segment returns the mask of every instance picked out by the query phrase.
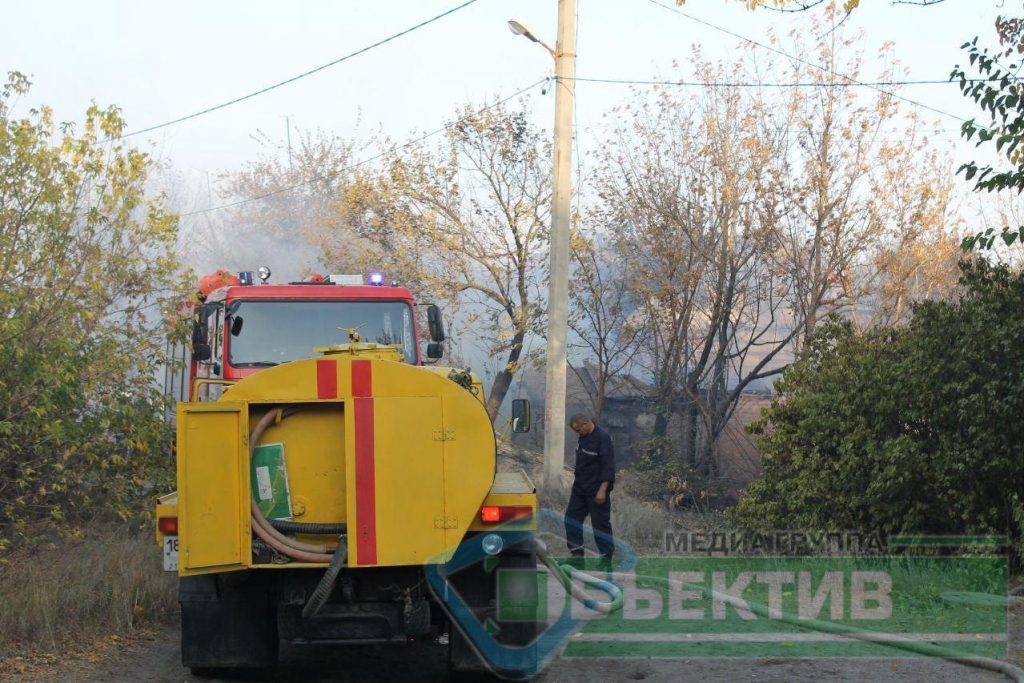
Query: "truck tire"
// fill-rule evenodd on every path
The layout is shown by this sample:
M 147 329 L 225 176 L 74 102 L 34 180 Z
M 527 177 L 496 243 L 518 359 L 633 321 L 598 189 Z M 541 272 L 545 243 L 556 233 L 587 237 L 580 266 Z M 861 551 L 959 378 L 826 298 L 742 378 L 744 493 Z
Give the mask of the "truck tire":
M 454 624 L 450 624 L 448 636 L 447 667 L 450 680 L 478 680 L 490 673 L 489 669 L 484 665 L 468 641 Z
M 275 604 L 268 578 L 254 571 L 180 578 L 179 599 L 181 607 L 181 647 L 183 664 L 199 676 L 223 676 L 248 670 L 273 668 L 277 663 L 278 641 Z
M 469 641 L 455 623 L 448 621 L 448 639 L 447 662 L 449 677 L 455 680 L 469 680 L 474 676 L 480 677 L 490 672 L 477 654 Z M 493 577 L 487 575 L 480 566 L 471 566 L 452 577 L 451 582 L 463 600 L 473 613 L 477 621 L 483 622 L 490 604 L 490 594 L 489 583 Z
M 503 570 L 513 570 L 527 575 L 536 572 L 536 555 L 531 543 L 516 546 L 499 555 L 497 567 L 488 572 L 479 566 L 464 570 L 456 583 L 458 590 L 481 623 L 492 622 L 497 628 L 494 638 L 500 644 L 512 647 L 526 647 L 535 640 L 539 631 L 538 594 L 536 582 L 521 584 L 516 597 L 516 619 L 504 620 L 498 608 L 499 594 L 498 578 Z M 480 659 L 472 646 L 456 625 L 449 623 L 448 656 L 448 671 L 455 677 L 490 673 L 490 669 Z M 529 677 L 538 672 L 535 657 L 520 670 L 503 670 L 495 672 L 502 678 L 520 679 Z M 535 615 L 533 620 L 523 618 L 527 613 Z
M 496 639 L 503 644 L 511 646 L 524 646 L 534 641 L 538 634 L 540 625 L 537 621 L 541 618 L 537 580 L 530 582 L 521 579 L 516 582 L 516 608 L 513 620 L 502 620 L 502 610 L 498 609 L 498 595 L 496 599 L 494 620 L 500 629 Z M 498 571 L 511 570 L 523 576 L 537 576 L 537 562 L 535 549 L 531 545 L 528 549 L 524 547 L 514 547 L 510 553 L 501 555 Z

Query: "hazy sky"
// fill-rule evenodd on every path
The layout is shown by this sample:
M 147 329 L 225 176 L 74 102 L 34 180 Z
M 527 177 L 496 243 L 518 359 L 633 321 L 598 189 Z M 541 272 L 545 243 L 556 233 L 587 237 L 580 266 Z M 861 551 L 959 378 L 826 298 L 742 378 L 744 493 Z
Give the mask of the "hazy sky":
M 389 2 L 138 2 L 117 1 L 61 2 L 6 0 L 0 32 L 0 69 L 27 72 L 36 85 L 18 108 L 44 103 L 54 107 L 57 120 L 77 120 L 91 101 L 121 106 L 131 131 L 146 128 L 240 97 L 334 60 L 459 5 L 463 0 L 396 0 Z M 507 96 L 553 73 L 552 57 L 541 47 L 508 31 L 507 19 L 520 18 L 553 45 L 556 33 L 557 0 L 481 0 L 381 47 L 250 100 L 132 139 L 135 144 L 146 146 L 184 175 L 184 210 L 198 210 L 225 203 L 205 190 L 216 189 L 217 172 L 238 167 L 266 149 L 252 138 L 259 131 L 283 143 L 289 120 L 293 130 L 323 128 L 346 138 L 363 139 L 380 130 L 397 142 L 442 126 L 458 106 Z M 701 20 L 763 43 L 771 31 L 813 33 L 812 19 L 826 20 L 821 7 L 810 12 L 785 14 L 763 9 L 751 12 L 734 0 L 690 0 L 680 9 L 670 0 L 578 0 L 578 78 L 695 80 L 687 62 L 696 44 L 711 58 L 728 61 L 751 47 Z M 861 80 L 875 80 L 881 67 L 874 55 L 890 40 L 910 80 L 945 79 L 962 55 L 959 45 L 978 34 L 987 45 L 995 42 L 993 23 L 1000 9 L 998 0 L 949 0 L 929 8 L 891 4 L 888 0 L 864 0 L 842 27 L 850 36 L 863 31 L 862 49 L 867 61 Z M 587 154 L 610 121 L 603 116 L 630 96 L 629 86 L 577 82 L 577 158 L 587 173 Z M 208 259 L 188 258 L 193 267 L 243 267 L 239 260 L 262 259 L 281 277 L 295 277 L 311 257 L 294 246 L 286 250 L 255 243 L 249 246 L 260 255 L 203 252 Z M 900 94 L 957 116 L 969 117 L 977 114 L 953 84 L 906 86 Z M 925 121 L 939 121 L 956 161 L 976 154 L 959 140 L 959 120 L 924 111 Z M 528 99 L 537 124 L 550 129 L 555 95 L 535 87 Z M 184 227 L 218 231 L 222 210 L 183 219 Z M 755 47 L 751 53 L 760 60 L 779 58 Z
M 145 128 L 239 97 L 333 60 L 456 6 L 461 0 L 328 1 L 168 2 L 5 0 L 0 28 L 0 67 L 29 73 L 36 86 L 18 108 L 44 103 L 53 106 L 58 120 L 76 120 L 92 100 L 122 107 L 131 130 Z M 264 95 L 139 138 L 195 184 L 252 159 L 261 149 L 251 136 L 258 130 L 280 141 L 286 137 L 286 115 L 294 128 L 323 128 L 348 138 L 364 138 L 379 129 L 397 141 L 440 127 L 458 106 L 505 96 L 552 73 L 552 60 L 545 50 L 508 31 L 507 19 L 523 19 L 552 44 L 556 33 L 557 0 L 480 0 L 472 5 L 394 42 Z M 766 41 L 770 29 L 810 31 L 807 15 L 749 10 L 734 0 L 691 0 L 680 10 L 669 0 L 587 0 L 578 0 L 577 76 L 584 78 L 640 79 L 693 77 L 689 70 L 674 71 L 672 61 L 686 62 L 694 45 L 700 45 L 710 57 L 728 59 L 741 51 L 741 41 L 687 17 L 695 17 L 761 42 Z M 910 79 L 945 79 L 961 57 L 960 44 L 979 34 L 985 44 L 995 43 L 993 23 L 998 12 L 1021 12 L 1018 0 L 949 0 L 929 8 L 890 4 L 889 0 L 864 0 L 843 29 L 864 32 L 863 54 L 873 58 L 882 44 L 892 41 Z M 609 110 L 629 97 L 629 87 L 580 82 L 577 88 L 577 148 L 591 149 Z M 952 84 L 906 87 L 900 94 L 960 117 L 977 115 Z M 536 123 L 550 128 L 555 96 L 535 89 L 530 97 Z M 955 157 L 971 153 L 958 139 L 959 121 L 926 112 L 926 121 L 940 119 Z M 293 248 L 291 258 L 279 253 L 257 257 L 287 279 L 298 268 Z M 879 66 L 870 59 L 861 79 L 873 80 Z
M 459 4 L 459 0 L 396 0 L 389 2 L 151 2 L 7 0 L 0 36 L 0 67 L 28 72 L 36 83 L 28 103 L 47 103 L 55 108 L 58 120 L 76 119 L 91 100 L 123 107 L 130 129 L 144 128 L 243 95 L 327 62 Z M 283 140 L 288 116 L 294 127 L 327 129 L 357 138 L 379 127 L 395 139 L 439 127 L 456 106 L 512 92 L 551 73 L 551 58 L 542 48 L 508 32 L 507 18 L 522 18 L 553 44 L 558 0 L 481 1 L 387 45 L 275 91 L 147 136 L 179 169 L 199 174 L 233 167 L 253 157 L 259 146 L 249 137 L 256 129 Z M 658 6 L 651 0 L 578 0 L 578 77 L 640 79 L 681 76 L 670 67 L 673 60 L 686 61 L 692 44 L 700 44 L 713 56 L 727 57 L 738 50 L 739 40 Z M 994 42 L 993 20 L 1000 10 L 997 0 L 952 0 L 927 8 L 891 4 L 886 0 L 865 0 L 846 25 L 866 32 L 865 54 L 874 55 L 883 42 L 892 40 L 912 79 L 944 79 L 960 57 L 959 44 L 976 35 Z M 784 31 L 800 25 L 803 15 L 749 10 L 735 0 L 690 0 L 681 11 L 763 42 L 770 26 Z M 585 147 L 602 114 L 629 95 L 625 86 L 579 83 L 577 110 L 580 142 Z M 953 84 L 904 88 L 902 94 L 957 115 L 974 115 Z M 554 97 L 535 89 L 532 99 L 538 123 L 550 125 Z M 943 120 L 955 137 L 957 121 Z

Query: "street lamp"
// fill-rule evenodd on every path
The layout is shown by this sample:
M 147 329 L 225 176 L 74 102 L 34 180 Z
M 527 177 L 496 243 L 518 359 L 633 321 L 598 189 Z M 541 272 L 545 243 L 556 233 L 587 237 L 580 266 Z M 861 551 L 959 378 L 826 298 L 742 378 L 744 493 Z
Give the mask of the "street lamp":
M 558 0 L 558 33 L 555 50 L 550 47 L 522 22 L 515 20 L 507 22 L 511 31 L 543 46 L 555 60 L 555 108 L 550 247 L 550 277 L 549 286 L 545 399 L 545 454 L 544 481 L 549 484 L 560 484 L 564 465 L 565 445 L 566 351 L 568 304 L 568 277 L 573 107 L 575 79 L 575 0 Z
M 557 59 L 555 51 L 546 43 L 537 36 L 533 30 L 524 23 L 516 19 L 508 20 L 508 26 L 512 34 L 521 35 L 532 41 L 541 45 L 551 54 L 553 58 Z

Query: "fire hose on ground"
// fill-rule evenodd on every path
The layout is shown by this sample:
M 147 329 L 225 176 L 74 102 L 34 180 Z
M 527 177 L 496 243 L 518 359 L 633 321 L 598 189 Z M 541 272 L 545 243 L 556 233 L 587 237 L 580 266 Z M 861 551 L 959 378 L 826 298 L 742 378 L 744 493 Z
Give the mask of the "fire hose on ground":
M 942 658 L 949 661 L 999 673 L 1018 683 L 1024 683 L 1024 668 L 993 658 L 969 656 L 932 643 L 915 641 L 893 634 L 879 633 L 842 624 L 811 619 L 803 619 L 771 610 L 766 606 L 751 602 L 701 586 L 662 577 L 643 576 L 618 572 L 607 572 L 607 579 L 631 580 L 642 578 L 682 588 L 754 613 L 759 616 L 783 622 L 800 628 L 879 644 L 917 654 Z M 558 578 L 574 598 L 598 613 L 608 614 L 622 607 L 622 590 L 606 579 L 602 579 L 567 565 L 559 564 L 549 553 L 543 541 L 536 539 L 537 556 L 543 567 Z M 607 602 L 596 601 L 585 593 L 582 587 L 574 582 L 573 577 L 605 592 L 612 598 Z
M 559 580 L 565 589 L 578 601 L 588 608 L 603 614 L 609 614 L 620 609 L 622 605 L 623 596 L 620 588 L 610 581 L 604 580 L 582 571 L 569 564 L 561 564 L 549 555 L 546 544 L 538 537 L 535 541 L 536 553 L 544 568 Z M 581 583 L 591 585 L 595 588 L 609 595 L 610 601 L 604 602 L 595 600 L 585 593 L 582 587 L 572 579 L 578 578 Z

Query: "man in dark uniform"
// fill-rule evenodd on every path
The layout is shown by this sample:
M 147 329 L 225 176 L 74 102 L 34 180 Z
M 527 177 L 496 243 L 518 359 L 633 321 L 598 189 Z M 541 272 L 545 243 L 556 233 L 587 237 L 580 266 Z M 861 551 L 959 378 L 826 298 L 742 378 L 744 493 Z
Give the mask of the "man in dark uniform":
M 595 541 L 604 563 L 609 564 L 614 550 L 610 517 L 610 494 L 614 485 L 615 468 L 612 438 L 586 415 L 576 414 L 570 419 L 570 426 L 579 438 L 576 454 L 574 481 L 565 514 L 566 537 L 569 550 L 573 556 L 583 556 L 583 522 L 589 515 L 595 534 Z

